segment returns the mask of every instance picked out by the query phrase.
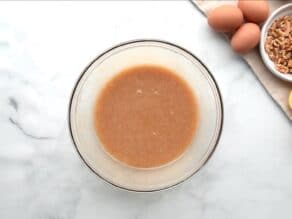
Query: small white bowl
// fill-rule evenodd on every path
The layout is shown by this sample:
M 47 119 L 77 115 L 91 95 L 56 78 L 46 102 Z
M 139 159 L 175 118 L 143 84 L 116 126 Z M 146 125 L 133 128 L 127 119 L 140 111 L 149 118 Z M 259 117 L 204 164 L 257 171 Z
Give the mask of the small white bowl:
M 275 68 L 275 64 L 274 63 L 269 57 L 265 50 L 265 42 L 267 35 L 268 30 L 274 21 L 276 19 L 280 17 L 288 15 L 292 15 L 292 3 L 289 3 L 279 8 L 272 13 L 269 17 L 265 23 L 262 28 L 261 34 L 260 47 L 260 51 L 263 61 L 267 67 L 274 75 L 283 80 L 290 82 L 292 82 L 292 74 L 284 74 L 280 72 Z

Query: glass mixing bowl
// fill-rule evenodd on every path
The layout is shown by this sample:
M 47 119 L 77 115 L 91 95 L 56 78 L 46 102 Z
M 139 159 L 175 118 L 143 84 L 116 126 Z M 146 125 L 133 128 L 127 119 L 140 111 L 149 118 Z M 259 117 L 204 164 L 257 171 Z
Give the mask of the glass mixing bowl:
M 168 188 L 183 182 L 197 172 L 206 162 L 212 154 L 219 140 L 222 128 L 223 118 L 223 106 L 222 101 L 218 87 L 212 75 L 201 61 L 188 51 L 176 45 L 166 42 L 154 40 L 139 40 L 121 44 L 110 49 L 103 53 L 90 63 L 83 72 L 77 82 L 73 91 L 69 108 L 69 127 L 73 142 L 81 158 L 94 173 L 109 183 L 121 188 L 133 191 L 139 191 L 143 192 L 160 190 Z M 167 165 L 155 168 L 144 169 L 132 167 L 124 165 L 111 157 L 104 149 L 95 131 L 94 124 L 94 108 L 96 99 L 104 85 L 117 74 L 127 68 L 138 65 L 144 65 L 147 64 L 164 66 L 176 73 L 184 79 L 193 90 L 197 98 L 199 109 L 199 117 L 198 128 L 190 146 L 187 149 L 180 157 Z

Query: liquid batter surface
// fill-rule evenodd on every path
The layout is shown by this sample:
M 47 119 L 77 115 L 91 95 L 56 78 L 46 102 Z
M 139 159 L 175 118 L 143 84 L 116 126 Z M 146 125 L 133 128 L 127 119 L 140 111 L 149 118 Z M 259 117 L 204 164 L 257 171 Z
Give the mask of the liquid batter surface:
M 124 70 L 108 82 L 97 99 L 94 114 L 94 123 L 97 135 L 106 151 L 112 156 L 118 160 L 131 166 L 142 168 L 147 168 L 161 166 L 179 157 L 187 148 L 190 144 L 194 136 L 196 130 L 198 119 L 198 106 L 193 92 L 186 82 L 173 72 L 163 67 L 157 66 L 146 65 L 144 66 L 137 66 Z

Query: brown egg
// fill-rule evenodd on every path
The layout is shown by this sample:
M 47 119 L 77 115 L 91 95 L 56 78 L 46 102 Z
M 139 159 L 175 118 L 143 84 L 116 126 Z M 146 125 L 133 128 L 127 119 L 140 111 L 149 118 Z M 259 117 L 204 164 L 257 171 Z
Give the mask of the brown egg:
M 231 32 L 237 29 L 243 22 L 243 15 L 240 9 L 235 6 L 229 5 L 223 5 L 225 6 L 221 6 L 214 9 L 208 13 L 208 24 L 217 31 L 220 32 Z
M 259 42 L 260 38 L 260 29 L 258 25 L 253 23 L 246 23 L 242 25 L 233 36 L 231 40 L 231 45 L 234 51 L 240 54 L 242 54 L 246 53 L 257 46 Z
M 238 6 L 241 10 L 246 20 L 248 20 L 248 21 L 260 24 L 266 20 L 269 14 L 269 5 L 267 1 L 265 0 L 238 0 Z

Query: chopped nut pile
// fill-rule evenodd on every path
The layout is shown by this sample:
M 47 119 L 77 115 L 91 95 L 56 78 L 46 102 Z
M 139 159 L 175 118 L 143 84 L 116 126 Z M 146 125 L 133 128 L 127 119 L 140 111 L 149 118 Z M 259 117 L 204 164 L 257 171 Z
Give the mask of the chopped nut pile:
M 265 50 L 270 58 L 275 64 L 276 69 L 282 73 L 287 74 L 292 74 L 292 16 L 284 16 L 275 20 L 269 29 L 268 32 L 265 44 Z

